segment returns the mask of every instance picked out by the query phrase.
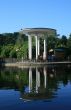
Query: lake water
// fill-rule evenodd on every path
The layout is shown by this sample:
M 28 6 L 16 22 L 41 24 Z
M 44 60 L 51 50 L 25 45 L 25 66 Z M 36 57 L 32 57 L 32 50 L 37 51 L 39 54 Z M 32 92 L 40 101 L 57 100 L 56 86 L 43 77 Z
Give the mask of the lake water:
M 39 67 L 41 68 L 36 67 L 32 68 L 33 67 L 25 68 L 0 68 L 0 110 L 41 110 L 71 110 L 71 66 L 69 65 L 62 65 L 56 66 L 50 65 L 46 67 Z

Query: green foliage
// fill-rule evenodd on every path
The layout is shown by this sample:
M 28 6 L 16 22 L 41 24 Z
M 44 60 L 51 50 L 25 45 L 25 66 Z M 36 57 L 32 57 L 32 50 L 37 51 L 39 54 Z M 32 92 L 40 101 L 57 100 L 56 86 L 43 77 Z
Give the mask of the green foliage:
M 24 38 L 22 34 L 21 35 L 19 32 L 18 37 L 16 41 L 16 45 L 18 45 L 22 46 L 24 42 Z
M 69 48 L 71 48 L 71 34 L 70 34 L 67 45 L 68 45 Z
M 0 54 L 1 56 L 2 47 L 0 45 Z
M 0 44 L 1 46 L 10 44 L 15 45 L 16 44 L 16 42 L 19 42 L 20 43 L 20 41 L 22 42 L 22 41 L 27 41 L 28 37 L 23 34 L 23 35 L 19 34 L 19 32 L 14 32 L 14 33 L 4 33 L 4 34 L 0 34 Z M 20 40 L 21 39 L 21 40 Z M 18 40 L 18 41 L 17 41 Z
M 69 48 L 69 52 L 71 56 L 71 33 L 68 40 L 67 47 Z
M 12 44 L 14 45 L 16 41 L 17 37 L 18 36 L 13 36 L 15 35 L 11 33 L 7 33 L 5 34 L 0 34 L 0 44 L 1 46 L 5 45 Z
M 9 57 L 12 58 L 17 58 L 17 54 L 15 49 L 14 49 L 10 51 Z
M 12 45 L 6 45 L 8 46 L 3 46 L 1 50 L 2 50 L 1 53 L 1 57 L 7 58 L 5 57 L 7 57 L 8 59 L 10 51 L 14 48 L 13 47 Z
M 64 46 L 68 45 L 67 44 L 67 38 L 64 34 L 61 39 L 61 44 Z
M 66 36 L 64 35 L 63 34 L 61 38 L 57 38 L 56 41 L 56 45 L 55 43 L 56 48 L 59 47 L 67 47 L 67 41 L 68 41 Z
M 16 50 L 17 54 L 17 58 L 22 58 L 22 56 L 25 60 L 27 58 L 27 54 L 28 44 L 27 46 L 28 42 L 24 42 L 22 46 L 17 46 Z
M 48 50 L 50 49 L 54 49 L 56 45 L 57 39 L 55 36 L 51 36 L 47 38 Z

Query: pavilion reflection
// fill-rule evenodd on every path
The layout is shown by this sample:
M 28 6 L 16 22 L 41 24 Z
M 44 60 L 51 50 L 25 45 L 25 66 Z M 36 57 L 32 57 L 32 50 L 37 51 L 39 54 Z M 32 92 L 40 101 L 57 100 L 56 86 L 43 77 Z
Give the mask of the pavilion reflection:
M 41 80 L 40 76 L 41 78 L 41 74 L 38 68 L 36 66 L 35 71 L 36 71 L 36 75 L 35 79 L 36 77 L 35 86 L 35 90 L 34 90 L 37 94 L 39 91 L 39 89 L 41 85 L 40 84 Z M 32 83 L 33 85 L 33 81 L 32 77 L 33 73 L 32 72 L 32 68 L 30 66 L 29 71 L 29 93 L 32 92 L 33 87 Z M 45 66 L 43 69 L 43 81 L 44 79 L 43 83 L 44 87 L 42 88 L 46 88 L 47 80 L 47 74 Z
M 25 92 L 21 93 L 21 97 L 26 100 L 39 100 L 44 99 L 42 100 L 49 99 L 50 99 L 56 96 L 56 95 L 55 91 L 50 91 L 52 90 L 48 89 L 48 75 L 47 68 L 45 67 L 41 68 L 37 68 L 36 66 L 35 71 L 35 73 L 33 73 L 33 68 L 30 67 L 29 70 L 29 75 L 28 73 L 29 79 L 28 77 L 29 81 L 28 84 L 29 82 L 28 87 L 28 92 Z M 36 77 L 33 77 L 34 76 Z

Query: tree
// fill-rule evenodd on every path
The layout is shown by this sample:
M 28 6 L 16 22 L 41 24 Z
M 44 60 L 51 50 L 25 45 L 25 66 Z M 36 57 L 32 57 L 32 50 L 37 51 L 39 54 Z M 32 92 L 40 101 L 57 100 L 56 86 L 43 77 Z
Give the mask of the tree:
M 12 49 L 12 50 L 9 55 L 10 58 L 17 58 L 17 54 L 15 49 Z
M 71 56 L 71 34 L 70 34 L 68 39 L 67 46 L 69 48 L 69 52 Z
M 23 42 L 27 40 L 25 40 L 27 37 L 27 35 L 25 39 L 25 35 L 24 35 L 20 33 L 18 33 L 18 36 L 16 41 L 16 45 L 19 45 L 21 46 L 25 43 Z
M 67 37 L 64 35 L 62 35 L 61 42 L 62 46 L 67 46 Z
M 2 46 L 0 46 L 0 55 L 1 57 Z
M 71 34 L 70 34 L 68 39 L 68 43 L 67 44 L 70 49 L 71 47 Z
M 1 57 L 8 58 L 9 56 L 10 51 L 14 48 L 13 47 L 12 45 L 6 45 L 8 46 L 3 46 L 1 50 Z
M 53 36 L 49 36 L 51 37 L 47 37 L 47 45 L 48 49 L 54 49 L 56 45 L 57 41 L 57 37 Z

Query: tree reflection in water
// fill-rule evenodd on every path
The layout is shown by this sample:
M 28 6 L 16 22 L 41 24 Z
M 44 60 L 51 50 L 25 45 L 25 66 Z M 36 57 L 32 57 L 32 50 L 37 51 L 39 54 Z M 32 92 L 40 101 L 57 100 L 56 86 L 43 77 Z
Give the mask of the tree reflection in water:
M 32 68 L 32 67 L 20 69 L 21 68 L 4 68 L 0 69 L 0 89 L 13 89 L 19 91 L 20 91 L 20 96 L 22 99 L 29 100 L 47 100 L 52 99 L 56 97 L 57 97 L 57 92 L 59 88 L 60 90 L 60 84 L 64 85 L 64 86 L 68 84 L 68 82 L 71 82 L 71 66 L 69 65 L 48 65 L 50 66 L 39 67 L 41 68 L 36 67 Z

